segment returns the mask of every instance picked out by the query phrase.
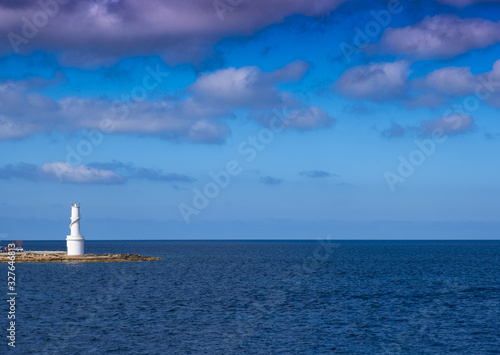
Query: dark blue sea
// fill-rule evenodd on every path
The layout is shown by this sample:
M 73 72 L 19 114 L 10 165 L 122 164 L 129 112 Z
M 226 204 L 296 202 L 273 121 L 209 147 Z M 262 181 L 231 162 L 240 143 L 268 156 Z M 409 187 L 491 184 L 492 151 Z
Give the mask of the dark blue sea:
M 16 349 L 7 346 L 7 302 L 3 302 L 0 317 L 4 334 L 0 352 L 26 354 L 448 354 L 500 354 L 500 241 L 169 241 L 86 241 L 86 253 L 136 253 L 162 257 L 163 261 L 127 263 L 75 263 L 17 264 Z M 35 250 L 65 250 L 65 242 L 24 242 L 25 249 Z M 7 265 L 2 263 L 3 274 L 5 296 L 7 292 Z

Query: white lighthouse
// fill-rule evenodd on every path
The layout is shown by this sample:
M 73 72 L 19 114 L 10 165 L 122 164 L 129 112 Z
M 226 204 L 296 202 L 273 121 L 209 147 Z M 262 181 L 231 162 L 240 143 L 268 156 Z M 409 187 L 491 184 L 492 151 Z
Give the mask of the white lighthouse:
M 71 203 L 71 222 L 69 227 L 71 231 L 70 235 L 68 235 L 66 239 L 67 243 L 67 255 L 84 255 L 84 237 L 80 233 L 80 203 Z

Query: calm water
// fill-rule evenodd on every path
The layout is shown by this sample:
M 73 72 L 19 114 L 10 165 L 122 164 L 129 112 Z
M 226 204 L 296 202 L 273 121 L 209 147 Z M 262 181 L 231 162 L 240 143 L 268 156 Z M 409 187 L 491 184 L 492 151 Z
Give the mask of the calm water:
M 7 349 L 5 336 L 0 349 L 23 354 L 440 354 L 453 352 L 467 354 L 500 354 L 500 242 L 334 242 L 322 244 L 318 242 L 143 241 L 139 242 L 98 242 L 86 241 L 86 253 L 138 253 L 164 257 L 162 262 L 70 264 L 18 264 L 17 338 L 15 350 Z M 27 249 L 65 249 L 64 242 L 24 242 Z M 2 307 L 2 329 L 7 327 L 7 308 L 5 302 Z

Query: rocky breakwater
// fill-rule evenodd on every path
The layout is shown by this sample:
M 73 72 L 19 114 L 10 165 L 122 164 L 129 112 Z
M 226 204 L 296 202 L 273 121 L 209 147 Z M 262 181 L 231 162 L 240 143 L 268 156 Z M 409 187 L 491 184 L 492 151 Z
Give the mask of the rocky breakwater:
M 137 254 L 86 254 L 82 256 L 68 256 L 65 252 L 49 251 L 41 251 L 39 252 L 26 252 L 16 253 L 15 261 L 16 263 L 31 262 L 45 263 L 54 262 L 127 262 L 150 261 L 162 260 L 160 257 L 144 256 Z M 3 254 L 0 254 L 0 263 L 5 263 L 9 261 L 7 253 Z

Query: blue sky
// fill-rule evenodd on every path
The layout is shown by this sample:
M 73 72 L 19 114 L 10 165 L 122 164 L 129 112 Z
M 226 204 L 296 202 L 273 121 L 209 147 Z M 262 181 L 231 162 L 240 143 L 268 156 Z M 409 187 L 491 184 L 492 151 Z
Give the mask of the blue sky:
M 313 239 L 317 238 L 356 239 L 487 239 L 500 237 L 500 170 L 497 158 L 500 146 L 500 3 L 496 1 L 444 0 L 414 1 L 194 1 L 187 3 L 168 1 L 51 1 L 41 4 L 34 1 L 0 3 L 0 151 L 0 239 L 62 239 L 67 234 L 71 200 L 82 203 L 82 233 L 89 239 Z

